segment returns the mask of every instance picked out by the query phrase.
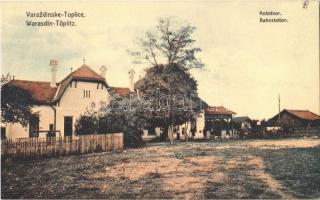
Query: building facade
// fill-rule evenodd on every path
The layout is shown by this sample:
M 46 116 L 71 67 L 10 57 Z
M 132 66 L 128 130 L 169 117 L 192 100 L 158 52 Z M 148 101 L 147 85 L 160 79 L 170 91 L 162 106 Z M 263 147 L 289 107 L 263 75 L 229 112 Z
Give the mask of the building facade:
M 316 127 L 320 127 L 320 116 L 308 110 L 293 110 L 285 109 L 270 119 L 268 121 L 268 125 L 271 126 L 278 126 L 292 128 L 301 128 Z
M 2 126 L 2 137 L 9 138 L 45 137 L 46 137 L 48 133 L 55 133 L 56 136 L 73 136 L 75 132 L 75 124 L 77 119 L 89 109 L 99 105 L 101 103 L 109 103 L 110 99 L 110 91 L 116 92 L 116 93 L 120 91 L 119 95 L 123 96 L 130 92 L 129 88 L 113 88 L 108 85 L 105 79 L 106 68 L 103 65 L 100 69 L 100 74 L 97 73 L 88 66 L 84 64 L 76 70 L 72 72 L 61 81 L 56 83 L 57 60 L 50 60 L 51 74 L 51 81 L 47 82 L 20 80 L 10 80 L 7 84 L 24 89 L 32 95 L 32 99 L 34 103 L 32 107 L 32 111 L 35 115 L 30 121 L 30 123 L 25 127 L 17 123 L 9 123 Z

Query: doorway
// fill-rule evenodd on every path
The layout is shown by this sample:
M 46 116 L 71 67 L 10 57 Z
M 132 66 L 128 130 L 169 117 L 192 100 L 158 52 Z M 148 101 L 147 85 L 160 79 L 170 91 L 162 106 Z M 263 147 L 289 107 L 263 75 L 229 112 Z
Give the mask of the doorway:
M 73 119 L 72 115 L 70 118 L 70 116 L 66 116 L 65 118 L 64 116 L 64 136 L 72 136 L 73 130 Z

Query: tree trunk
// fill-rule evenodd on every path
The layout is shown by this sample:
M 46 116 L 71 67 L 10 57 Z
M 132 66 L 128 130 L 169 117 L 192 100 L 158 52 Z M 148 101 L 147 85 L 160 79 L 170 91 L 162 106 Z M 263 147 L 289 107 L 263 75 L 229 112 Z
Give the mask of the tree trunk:
M 188 142 L 189 140 L 189 138 L 188 131 L 189 133 L 188 128 L 188 122 L 186 122 L 185 125 L 185 141 Z
M 173 144 L 173 126 L 171 125 L 169 129 L 169 136 L 168 134 L 169 138 L 170 144 Z
M 162 127 L 162 131 L 161 136 L 160 135 L 161 140 L 166 142 L 168 138 L 168 128 L 170 128 L 166 125 L 167 126 Z

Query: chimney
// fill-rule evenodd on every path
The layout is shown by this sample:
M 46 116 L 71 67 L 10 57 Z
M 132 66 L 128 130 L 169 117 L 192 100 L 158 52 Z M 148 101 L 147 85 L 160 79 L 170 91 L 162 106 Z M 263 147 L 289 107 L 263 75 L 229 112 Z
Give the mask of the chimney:
M 50 60 L 50 64 L 49 64 L 51 68 L 51 87 L 56 87 L 56 74 L 58 61 L 56 60 Z
M 100 74 L 103 78 L 105 78 L 107 69 L 108 68 L 103 65 L 99 68 Z
M 134 76 L 135 72 L 132 68 L 128 73 L 129 73 L 129 88 L 132 93 L 134 90 Z

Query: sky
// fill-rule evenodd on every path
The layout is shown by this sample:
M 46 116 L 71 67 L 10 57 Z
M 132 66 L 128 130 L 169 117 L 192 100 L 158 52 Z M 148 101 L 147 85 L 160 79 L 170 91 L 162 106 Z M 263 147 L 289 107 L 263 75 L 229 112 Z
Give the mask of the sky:
M 72 70 L 82 66 L 84 57 L 87 65 L 98 72 L 99 67 L 103 65 L 107 66 L 106 80 L 110 86 L 129 87 L 128 71 L 133 68 L 136 72 L 135 80 L 144 75 L 145 64 L 136 65 L 126 51 L 139 49 L 137 42 L 146 32 L 154 29 L 160 17 L 173 17 L 189 23 L 197 28 L 193 35 L 196 47 L 200 47 L 202 51 L 198 55 L 206 65 L 206 71 L 191 70 L 193 77 L 198 81 L 198 95 L 211 106 L 223 106 L 237 113 L 237 116 L 247 116 L 257 119 L 267 119 L 273 117 L 278 111 L 278 95 L 280 94 L 281 108 L 309 110 L 319 115 L 319 14 L 317 1 L 310 1 L 308 8 L 304 9 L 302 0 L 248 0 L 240 1 L 230 0 L 220 1 L 216 0 L 196 1 L 127 1 L 65 2 L 1 2 L 1 73 L 15 75 L 15 79 L 50 81 L 51 75 L 49 64 L 50 59 L 58 59 L 57 81 L 62 80 Z M 28 11 L 33 12 L 45 11 L 50 12 L 83 12 L 86 17 L 73 19 L 77 26 L 73 27 L 28 27 L 26 23 Z M 263 16 L 259 15 L 259 11 L 268 11 L 281 12 L 281 17 L 287 19 L 289 23 L 262 23 L 258 21 Z M 47 18 L 39 18 L 32 21 L 45 21 Z

